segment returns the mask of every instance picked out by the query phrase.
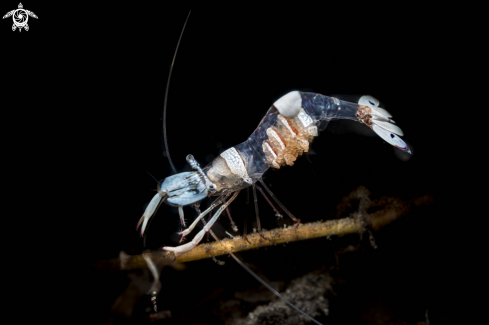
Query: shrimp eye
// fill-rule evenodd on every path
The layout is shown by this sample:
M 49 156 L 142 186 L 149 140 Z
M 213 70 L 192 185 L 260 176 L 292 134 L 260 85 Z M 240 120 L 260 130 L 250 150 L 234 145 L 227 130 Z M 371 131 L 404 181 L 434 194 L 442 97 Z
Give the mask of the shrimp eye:
M 390 134 L 391 138 L 394 138 L 394 135 L 392 133 Z

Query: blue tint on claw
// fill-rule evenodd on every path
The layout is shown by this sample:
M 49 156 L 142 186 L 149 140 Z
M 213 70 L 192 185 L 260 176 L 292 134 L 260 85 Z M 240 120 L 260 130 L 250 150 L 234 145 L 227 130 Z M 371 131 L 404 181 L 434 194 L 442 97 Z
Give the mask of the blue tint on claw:
M 195 203 L 207 197 L 208 192 L 200 176 L 197 172 L 184 172 L 166 178 L 159 187 L 160 191 L 165 193 L 168 195 L 167 202 L 172 205 L 179 206 L 183 206 Z

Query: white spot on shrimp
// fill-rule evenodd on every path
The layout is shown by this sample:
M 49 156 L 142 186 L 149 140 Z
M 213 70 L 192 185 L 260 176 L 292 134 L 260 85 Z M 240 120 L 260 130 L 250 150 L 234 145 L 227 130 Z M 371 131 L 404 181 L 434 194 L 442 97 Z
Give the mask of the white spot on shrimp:
M 276 107 L 280 114 L 288 118 L 292 118 L 298 115 L 300 111 L 302 103 L 301 94 L 297 91 L 292 91 L 278 99 L 278 100 L 272 105 Z

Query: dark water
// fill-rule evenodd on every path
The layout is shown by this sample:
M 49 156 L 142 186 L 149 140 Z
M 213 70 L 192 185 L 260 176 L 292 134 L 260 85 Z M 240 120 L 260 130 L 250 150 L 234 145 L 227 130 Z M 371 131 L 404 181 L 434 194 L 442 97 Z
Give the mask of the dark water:
M 395 155 L 395 150 L 363 126 L 345 122 L 333 123 L 314 141 L 309 159 L 301 158 L 295 166 L 267 173 L 264 180 L 289 209 L 304 222 L 332 218 L 339 200 L 361 185 L 369 189 L 374 199 L 386 196 L 408 200 L 427 194 L 434 195 L 435 203 L 410 215 L 375 234 L 377 249 L 373 249 L 365 236 L 321 239 L 247 252 L 240 255 L 259 274 L 285 288 L 291 280 L 313 271 L 327 272 L 333 279 L 334 294 L 329 292 L 330 316 L 321 318 L 325 322 L 339 324 L 415 324 L 424 320 L 426 308 L 433 319 L 448 319 L 451 314 L 451 301 L 446 294 L 450 276 L 448 258 L 455 248 L 452 238 L 451 176 L 441 169 L 454 157 L 447 147 L 455 145 L 453 132 L 447 132 L 447 106 L 439 93 L 446 71 L 437 60 L 444 34 L 433 39 L 434 23 L 427 12 L 394 5 L 381 12 L 376 8 L 352 8 L 328 5 L 329 10 L 302 6 L 266 8 L 252 5 L 205 6 L 195 5 L 177 57 L 168 104 L 168 129 L 170 152 L 178 171 L 189 170 L 184 158 L 191 153 L 203 166 L 221 151 L 245 140 L 274 101 L 291 90 L 311 91 L 352 100 L 365 93 L 375 96 L 394 117 L 415 153 L 407 162 Z M 160 179 L 170 176 L 170 168 L 162 153 L 161 112 L 168 70 L 183 22 L 192 5 L 170 6 L 142 3 L 136 6 L 118 5 L 96 8 L 83 5 L 72 9 L 72 22 L 61 27 L 51 10 L 31 8 L 41 19 L 32 22 L 27 41 L 37 45 L 36 50 L 20 51 L 17 34 L 8 36 L 26 66 L 32 66 L 30 85 L 25 88 L 11 87 L 23 95 L 26 110 L 11 109 L 4 123 L 13 124 L 19 135 L 8 133 L 19 141 L 8 141 L 5 151 L 13 166 L 5 171 L 19 170 L 13 197 L 25 195 L 36 198 L 35 212 L 23 213 L 25 202 L 17 204 L 16 218 L 6 226 L 17 230 L 7 240 L 31 258 L 26 278 L 43 286 L 32 298 L 36 306 L 44 306 L 45 295 L 53 291 L 56 297 L 42 313 L 70 322 L 83 318 L 106 323 L 111 305 L 129 284 L 124 274 L 90 273 L 85 269 L 94 260 L 116 257 L 121 249 L 133 255 L 144 251 L 143 242 L 134 228 L 156 185 L 147 172 Z M 158 306 L 173 313 L 168 323 L 219 323 L 228 317 L 222 310 L 223 301 L 238 301 L 236 309 L 245 314 L 256 305 L 240 298 L 261 287 L 228 257 L 221 257 L 227 263 L 221 267 L 210 260 L 188 263 L 186 271 L 164 270 Z M 163 205 L 152 222 L 146 238 L 146 248 L 175 245 L 178 217 L 174 208 Z M 283 225 L 261 199 L 260 207 L 261 223 L 266 230 Z M 240 196 L 230 209 L 241 230 L 243 222 L 244 195 Z M 134 304 L 135 322 L 141 321 L 150 302 L 144 298 Z M 13 251 L 13 265 L 21 265 L 26 260 Z M 24 79 L 12 72 L 12 85 L 21 85 Z M 230 229 L 226 217 L 215 228 Z M 347 247 L 356 247 L 353 252 L 338 254 Z

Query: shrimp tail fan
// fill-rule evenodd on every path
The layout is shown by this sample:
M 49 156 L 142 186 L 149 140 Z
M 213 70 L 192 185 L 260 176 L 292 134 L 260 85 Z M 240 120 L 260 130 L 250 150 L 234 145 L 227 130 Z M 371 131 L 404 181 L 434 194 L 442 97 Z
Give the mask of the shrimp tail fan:
M 362 121 L 370 127 L 378 135 L 385 141 L 395 147 L 410 154 L 412 154 L 410 147 L 400 137 L 404 135 L 403 131 L 396 125 L 390 113 L 384 109 L 379 107 L 379 101 L 373 97 L 368 95 L 365 95 L 360 98 L 358 102 L 360 111 L 364 111 L 365 113 L 360 113 L 361 116 L 368 116 L 368 119 L 362 119 Z

